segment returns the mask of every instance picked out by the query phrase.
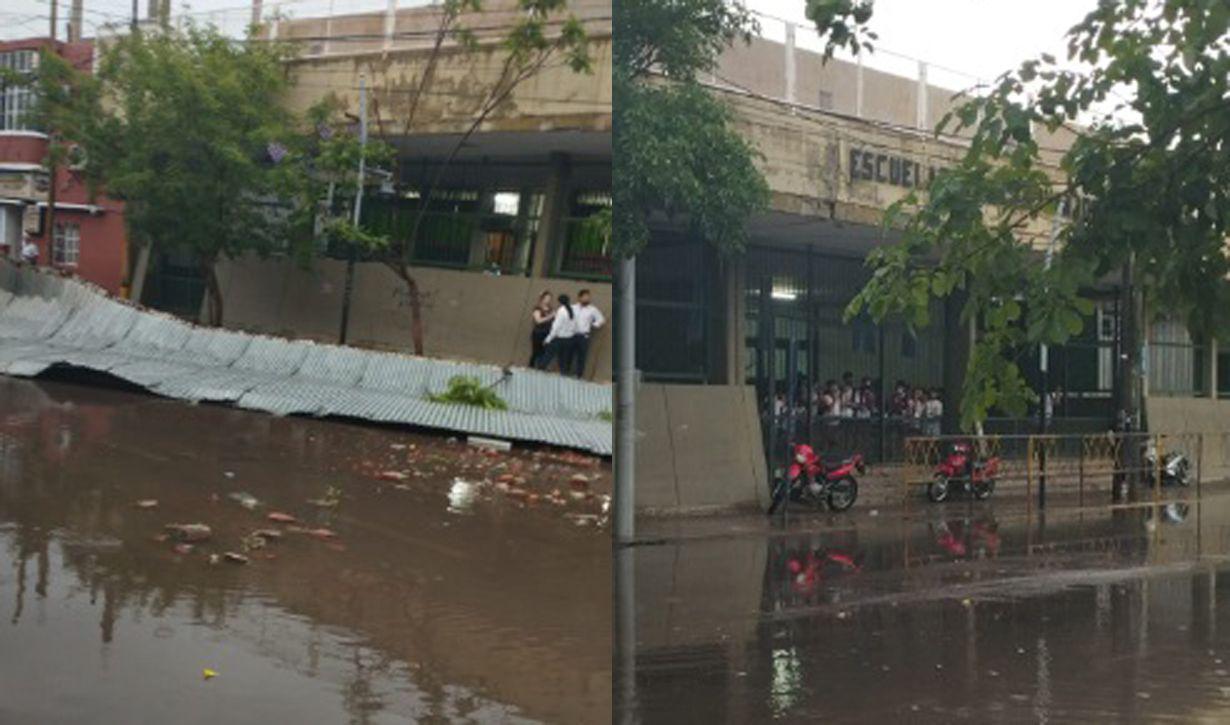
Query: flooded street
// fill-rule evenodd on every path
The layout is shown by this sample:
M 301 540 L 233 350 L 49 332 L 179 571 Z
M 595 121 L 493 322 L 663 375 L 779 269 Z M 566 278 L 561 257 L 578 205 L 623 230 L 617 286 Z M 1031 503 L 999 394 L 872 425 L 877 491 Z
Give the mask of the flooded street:
M 616 669 L 617 722 L 1076 722 L 1226 722 L 1230 704 L 1230 497 L 1221 486 L 1205 486 L 1202 504 L 1187 490 L 1187 501 L 1166 507 L 1025 515 L 1027 510 L 1001 502 L 924 507 L 909 521 L 856 509 L 848 516 L 797 517 L 785 528 L 749 516 L 699 522 L 660 522 L 641 531 L 646 543 L 620 552 L 634 573 L 635 621 L 618 620 L 636 654 Z
M 611 603 L 609 531 L 606 526 L 610 464 L 551 452 L 488 453 L 442 438 L 344 423 L 271 416 L 61 383 L 0 380 L 0 722 L 369 723 L 398 722 L 609 722 L 611 710 Z M 190 529 L 166 529 L 171 524 L 205 524 L 211 535 L 201 542 Z

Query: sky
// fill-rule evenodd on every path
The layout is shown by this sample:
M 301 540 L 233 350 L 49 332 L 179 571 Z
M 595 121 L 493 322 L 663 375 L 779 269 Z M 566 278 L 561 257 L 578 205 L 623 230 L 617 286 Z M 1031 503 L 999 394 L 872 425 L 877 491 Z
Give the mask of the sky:
M 966 88 L 979 79 L 988 80 L 1043 52 L 1050 52 L 1061 58 L 1066 57 L 1065 32 L 1098 5 L 1096 0 L 875 0 L 871 28 L 878 34 L 877 51 L 863 60 L 868 66 L 903 75 L 916 76 L 918 59 L 929 63 L 928 79 L 931 83 L 956 89 Z M 796 39 L 801 46 L 805 44 L 802 30 L 814 28 L 804 15 L 805 0 L 745 0 L 749 8 L 772 17 L 761 17 L 762 33 L 780 40 L 782 23 L 771 18 L 783 18 L 799 23 Z M 812 30 L 810 41 L 817 50 L 821 47 Z
M 876 0 L 872 26 L 879 35 L 879 51 L 864 60 L 868 65 L 899 74 L 915 75 L 919 58 L 931 64 L 929 79 L 934 84 L 963 89 L 979 79 L 988 79 L 1043 51 L 1063 56 L 1063 33 L 1096 5 L 1096 0 Z M 47 34 L 51 0 L 0 0 L 0 38 L 8 39 Z M 239 32 L 250 17 L 251 0 L 172 0 L 174 16 L 186 13 L 197 20 L 211 20 L 229 32 Z M 346 12 L 384 10 L 388 0 L 263 0 L 266 13 L 276 8 L 293 17 Z M 804 14 L 805 0 L 745 0 L 749 7 L 768 16 L 761 19 L 765 36 L 780 39 L 783 33 L 780 17 L 798 22 L 802 29 L 811 27 Z M 131 13 L 131 0 L 84 0 L 87 36 L 100 24 L 128 21 Z M 64 16 L 72 0 L 59 0 L 59 15 Z M 402 7 L 423 4 L 428 0 L 398 0 Z M 797 41 L 806 48 L 809 40 L 801 29 Z M 139 0 L 142 15 L 149 0 Z M 809 41 L 818 48 L 819 44 L 813 33 Z

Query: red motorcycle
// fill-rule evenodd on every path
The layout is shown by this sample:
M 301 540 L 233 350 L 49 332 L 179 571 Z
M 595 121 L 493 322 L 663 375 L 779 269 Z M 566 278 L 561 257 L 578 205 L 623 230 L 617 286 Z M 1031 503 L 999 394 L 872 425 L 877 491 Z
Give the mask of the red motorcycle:
M 936 467 L 933 479 L 927 486 L 927 496 L 933 502 L 946 501 L 955 489 L 970 493 L 978 500 L 985 500 L 993 493 L 1001 459 L 997 455 L 983 458 L 975 453 L 973 445 L 968 442 L 957 442 L 948 446 L 943 458 Z
M 862 453 L 843 458 L 824 460 L 807 444 L 795 444 L 793 448 L 793 461 L 785 477 L 778 480 L 774 488 L 772 501 L 768 511 L 770 515 L 787 500 L 804 503 L 817 509 L 827 508 L 840 513 L 850 508 L 857 498 L 858 484 L 854 475 L 856 471 L 861 475 L 866 470 Z

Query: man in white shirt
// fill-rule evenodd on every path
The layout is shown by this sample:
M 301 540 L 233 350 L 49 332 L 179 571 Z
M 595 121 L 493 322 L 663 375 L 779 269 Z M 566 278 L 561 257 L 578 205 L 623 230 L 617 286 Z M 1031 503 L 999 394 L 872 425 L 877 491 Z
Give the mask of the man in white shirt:
M 24 236 L 21 248 L 21 257 L 23 262 L 32 266 L 37 265 L 39 254 L 39 248 L 29 236 Z
M 577 300 L 578 304 L 576 312 L 577 337 L 574 343 L 574 356 L 575 376 L 579 378 L 584 377 L 589 347 L 590 338 L 592 331 L 599 329 L 605 324 L 605 319 L 600 310 L 591 303 L 591 297 L 589 289 L 583 289 L 578 292 Z

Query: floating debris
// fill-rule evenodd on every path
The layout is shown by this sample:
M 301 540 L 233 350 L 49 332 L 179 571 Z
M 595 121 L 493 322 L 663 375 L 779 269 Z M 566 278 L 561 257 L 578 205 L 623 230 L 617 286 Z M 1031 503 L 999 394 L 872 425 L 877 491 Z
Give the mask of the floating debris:
M 195 542 L 204 541 L 210 539 L 212 535 L 212 530 L 208 525 L 197 523 L 191 524 L 169 524 L 164 527 L 171 535 L 180 541 L 189 542 Z
M 238 564 L 249 564 L 249 558 L 242 554 L 235 552 L 225 552 L 223 555 L 223 559 L 228 562 Z
M 155 508 L 159 505 L 159 501 L 156 499 L 145 499 L 135 502 L 135 507 L 142 509 L 151 509 Z
M 228 498 L 238 503 L 246 509 L 253 510 L 259 506 L 259 501 L 252 494 L 245 492 L 233 492 L 228 494 Z
M 281 512 L 274 511 L 267 514 L 267 519 L 274 522 L 279 523 L 292 524 L 298 521 L 295 516 Z

